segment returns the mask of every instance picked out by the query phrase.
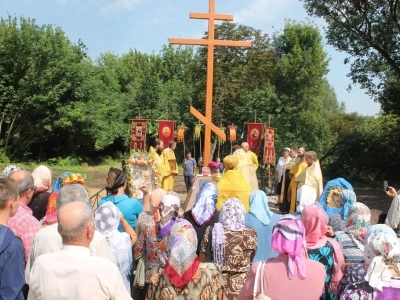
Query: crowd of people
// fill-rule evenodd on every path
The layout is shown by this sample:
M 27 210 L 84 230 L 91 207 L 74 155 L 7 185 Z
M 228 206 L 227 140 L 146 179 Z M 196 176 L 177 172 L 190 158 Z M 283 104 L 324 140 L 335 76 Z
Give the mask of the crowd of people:
M 386 194 L 394 199 L 384 224 L 371 225 L 371 212 L 365 204 L 358 202 L 351 184 L 341 178 L 330 181 L 322 188 L 322 175 L 316 153 L 305 148 L 284 148 L 284 154 L 277 165 L 279 204 L 282 214 L 270 211 L 267 194 L 252 185 L 242 160 L 249 154 L 239 151 L 224 158 L 224 173 L 218 183 L 208 182 L 201 185 L 193 206 L 186 211 L 182 210 L 180 197 L 171 190 L 142 186 L 143 199 L 139 201 L 126 195 L 127 175 L 117 168 L 110 168 L 107 178 L 107 194 L 95 208 L 90 202 L 84 176 L 69 172 L 62 173 L 52 185 L 51 170 L 41 165 L 31 173 L 14 166 L 5 168 L 0 180 L 0 299 L 169 299 L 231 300 L 270 299 L 276 300 L 297 299 L 303 300 L 326 299 L 400 299 L 400 241 L 397 235 L 400 219 L 400 198 L 394 188 L 388 188 Z M 195 164 L 189 155 L 184 162 L 192 175 Z

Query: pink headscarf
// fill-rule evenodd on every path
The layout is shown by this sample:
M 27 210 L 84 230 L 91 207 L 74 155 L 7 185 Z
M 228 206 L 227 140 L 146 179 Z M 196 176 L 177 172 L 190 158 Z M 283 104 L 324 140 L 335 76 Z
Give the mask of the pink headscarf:
M 304 208 L 301 216 L 301 220 L 304 224 L 306 235 L 306 248 L 311 250 L 321 248 L 328 242 L 331 244 L 334 250 L 334 263 L 331 282 L 331 289 L 333 292 L 336 290 L 337 286 L 343 275 L 341 267 L 344 266 L 344 257 L 343 252 L 339 243 L 335 240 L 331 238 L 326 237 L 327 226 L 328 222 L 328 218 L 324 210 L 320 206 L 316 205 L 309 205 Z
M 294 264 L 296 264 L 299 272 L 304 279 L 306 276 L 306 271 L 303 254 L 303 251 L 305 231 L 303 223 L 299 220 L 292 216 L 284 216 L 276 223 L 273 229 L 272 238 L 271 250 L 272 250 L 280 254 L 288 254 L 288 278 L 292 279 L 294 275 Z
M 161 200 L 167 193 L 164 189 L 159 188 L 152 191 L 150 201 L 151 205 L 153 208 L 152 214 L 155 221 L 158 222 L 162 219 L 161 218 L 159 211 L 159 208 Z

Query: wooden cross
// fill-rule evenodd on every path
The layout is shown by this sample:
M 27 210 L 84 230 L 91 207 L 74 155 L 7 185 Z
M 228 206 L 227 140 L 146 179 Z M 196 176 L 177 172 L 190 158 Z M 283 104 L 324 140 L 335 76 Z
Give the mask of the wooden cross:
M 208 20 L 208 39 L 195 39 L 173 38 L 169 39 L 169 43 L 175 45 L 189 45 L 208 46 L 207 67 L 206 105 L 205 116 L 204 116 L 192 106 L 190 108 L 190 112 L 205 125 L 204 150 L 204 165 L 207 166 L 210 161 L 211 147 L 211 130 L 222 139 L 226 141 L 226 134 L 212 123 L 212 109 L 213 87 L 214 63 L 214 46 L 251 47 L 251 42 L 236 41 L 228 40 L 216 40 L 214 30 L 215 20 L 229 21 L 233 21 L 233 15 L 221 14 L 215 14 L 215 0 L 209 0 L 209 13 L 190 13 L 190 19 L 201 19 Z

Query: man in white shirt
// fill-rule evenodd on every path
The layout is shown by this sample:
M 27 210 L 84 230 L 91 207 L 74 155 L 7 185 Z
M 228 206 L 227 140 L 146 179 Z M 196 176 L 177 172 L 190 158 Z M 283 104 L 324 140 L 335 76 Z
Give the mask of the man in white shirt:
M 58 224 L 54 224 L 43 228 L 36 234 L 26 266 L 25 273 L 25 281 L 29 283 L 29 279 L 31 268 L 37 258 L 41 255 L 54 252 L 60 250 L 63 246 L 61 237 L 58 231 Z M 85 187 L 79 184 L 71 184 L 61 189 L 57 198 L 57 210 L 70 202 L 77 201 L 84 203 L 85 205 L 89 205 L 89 196 Z M 96 231 L 94 233 L 93 239 L 89 247 L 91 254 L 109 259 L 114 262 L 114 258 L 110 248 L 109 247 L 107 242 L 102 234 Z
M 44 254 L 37 258 L 31 269 L 28 300 L 43 299 L 43 300 L 64 299 L 76 299 L 119 300 L 132 299 L 125 287 L 118 267 L 111 261 L 105 258 L 94 256 L 90 253 L 89 247 L 94 235 L 94 226 L 93 213 L 89 206 L 79 201 L 75 201 L 62 206 L 58 211 L 58 231 L 62 238 L 63 248 L 52 253 Z

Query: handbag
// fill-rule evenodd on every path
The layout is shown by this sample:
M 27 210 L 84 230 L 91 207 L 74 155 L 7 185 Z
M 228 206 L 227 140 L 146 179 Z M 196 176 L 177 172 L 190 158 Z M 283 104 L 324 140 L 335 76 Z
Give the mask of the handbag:
M 264 296 L 263 283 L 263 274 L 265 262 L 260 262 L 257 267 L 257 268 L 254 285 L 253 294 L 253 300 L 271 300 L 271 298 L 265 295 Z M 257 291 L 259 282 L 260 282 L 261 289 L 261 293 L 257 295 Z

